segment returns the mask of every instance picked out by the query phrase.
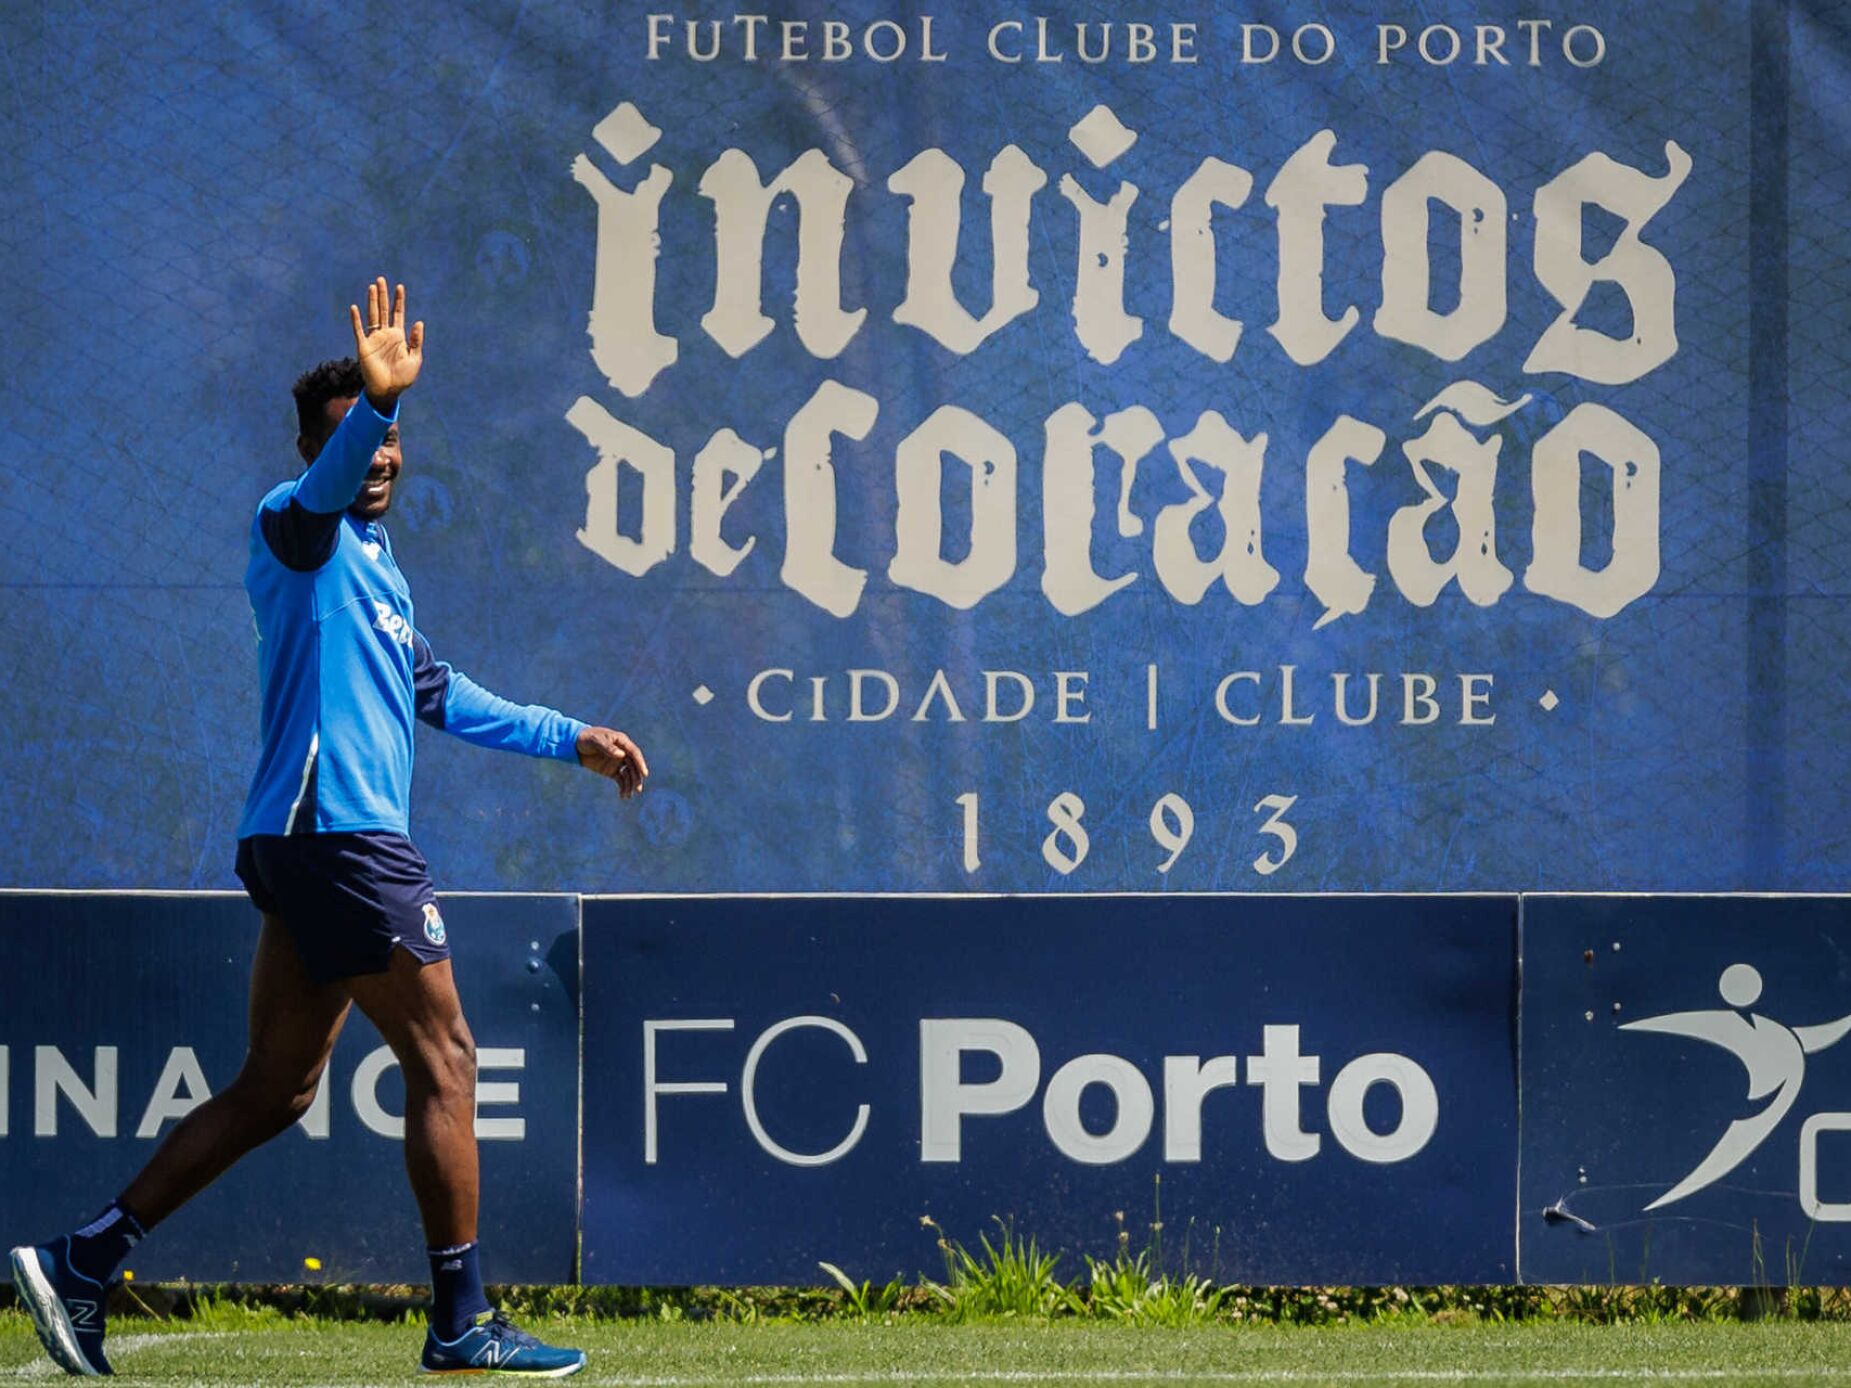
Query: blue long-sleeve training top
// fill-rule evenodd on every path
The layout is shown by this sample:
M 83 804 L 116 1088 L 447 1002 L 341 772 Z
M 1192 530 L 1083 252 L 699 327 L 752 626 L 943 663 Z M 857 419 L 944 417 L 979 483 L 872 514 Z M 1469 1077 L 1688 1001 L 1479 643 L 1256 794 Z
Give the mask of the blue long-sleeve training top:
M 245 581 L 257 630 L 261 701 L 261 752 L 237 836 L 361 831 L 408 832 L 414 717 L 478 745 L 575 762 L 577 737 L 586 725 L 548 707 L 517 705 L 493 695 L 436 658 L 414 624 L 410 587 L 394 560 L 385 528 L 347 513 L 395 416 L 383 417 L 361 396 L 305 474 L 268 492 L 253 519 Z

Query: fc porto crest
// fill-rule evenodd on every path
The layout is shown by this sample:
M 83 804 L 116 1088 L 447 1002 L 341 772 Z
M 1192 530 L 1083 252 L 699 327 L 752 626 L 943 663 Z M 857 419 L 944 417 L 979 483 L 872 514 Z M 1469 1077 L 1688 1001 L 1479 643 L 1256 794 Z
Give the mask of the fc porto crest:
M 423 930 L 426 937 L 433 945 L 441 946 L 445 944 L 447 939 L 446 927 L 435 903 L 425 903 L 422 908 L 424 920 Z

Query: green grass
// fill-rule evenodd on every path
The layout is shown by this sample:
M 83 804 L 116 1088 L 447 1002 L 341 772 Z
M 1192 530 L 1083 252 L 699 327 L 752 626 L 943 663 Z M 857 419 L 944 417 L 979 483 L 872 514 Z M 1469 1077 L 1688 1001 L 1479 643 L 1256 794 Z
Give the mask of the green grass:
M 1209 1325 L 1172 1330 L 1076 1320 L 957 1325 L 935 1316 L 881 1323 L 761 1324 L 670 1322 L 551 1321 L 530 1328 L 591 1352 L 591 1369 L 572 1382 L 676 1388 L 698 1385 L 874 1385 L 951 1383 L 1165 1385 L 1184 1383 L 1691 1383 L 1725 1385 L 1851 1384 L 1851 1325 L 1784 1322 L 1597 1326 L 1571 1323 L 1302 1327 Z M 349 1385 L 412 1381 L 421 1332 L 418 1326 L 314 1320 L 221 1307 L 195 1321 L 112 1321 L 116 1365 L 125 1382 Z M 28 1321 L 0 1312 L 0 1382 L 48 1377 Z

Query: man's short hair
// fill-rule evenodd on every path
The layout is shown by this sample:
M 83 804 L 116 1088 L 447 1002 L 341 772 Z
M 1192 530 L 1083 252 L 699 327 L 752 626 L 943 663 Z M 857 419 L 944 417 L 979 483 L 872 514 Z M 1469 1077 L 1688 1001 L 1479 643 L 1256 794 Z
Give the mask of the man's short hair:
M 364 389 L 364 380 L 356 360 L 350 356 L 324 361 L 299 376 L 291 387 L 296 406 L 300 434 L 311 439 L 319 437 L 326 427 L 325 406 L 332 399 L 360 396 Z

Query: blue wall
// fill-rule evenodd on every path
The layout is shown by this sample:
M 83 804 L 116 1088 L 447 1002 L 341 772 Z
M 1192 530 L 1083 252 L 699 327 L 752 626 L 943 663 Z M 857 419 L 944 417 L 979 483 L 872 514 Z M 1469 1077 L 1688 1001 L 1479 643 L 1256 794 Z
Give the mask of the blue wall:
M 1562 56 L 1563 14 L 1529 65 L 1519 4 L 1427 4 L 1423 22 L 1504 25 L 1514 64 L 1375 62 L 1376 8 L 1339 0 L 1316 8 L 1339 43 L 1330 63 L 1242 64 L 1240 22 L 1302 23 L 1302 6 L 1201 15 L 1194 64 L 1078 61 L 1072 25 L 1141 18 L 1100 0 L 1047 6 L 1060 64 L 990 59 L 986 17 L 942 11 L 925 63 L 912 7 L 871 0 L 783 8 L 794 20 L 905 21 L 913 47 L 904 62 L 745 61 L 736 34 L 713 64 L 649 50 L 645 9 L 597 3 L 347 6 L 176 3 L 29 7 L 9 19 L 1 90 L 0 315 L 10 331 L 9 404 L 0 423 L 0 659 L 10 671 L 0 691 L 0 883 L 32 887 L 231 887 L 232 833 L 255 753 L 256 683 L 242 576 L 251 508 L 294 464 L 288 382 L 309 363 L 346 350 L 345 307 L 375 272 L 405 279 L 431 334 L 427 373 L 403 408 L 408 473 L 389 526 L 435 650 L 491 688 L 625 727 L 649 750 L 656 785 L 633 813 L 593 779 L 420 736 L 417 833 L 445 886 L 521 890 L 1833 890 L 1851 887 L 1843 758 L 1846 608 L 1845 208 L 1838 193 L 1849 38 L 1834 7 L 1761 0 L 1621 0 L 1598 7 L 1604 59 L 1584 69 Z M 1191 495 L 1163 445 L 1141 463 L 1120 530 L 1120 468 L 1100 453 L 1091 563 L 1134 583 L 1075 617 L 1044 598 L 1045 419 L 1076 401 L 1095 415 L 1144 406 L 1174 441 L 1210 410 L 1267 447 L 1259 500 L 1275 591 L 1250 607 L 1217 586 L 1193 606 L 1170 595 L 1152 565 L 1158 514 Z M 1524 365 L 1558 308 L 1535 273 L 1537 189 L 1590 153 L 1663 178 L 1674 141 L 1692 172 L 1640 236 L 1675 271 L 1676 354 L 1623 386 Z M 1604 618 L 1532 591 L 1532 446 L 1579 404 L 1616 410 L 1661 453 L 1660 572 L 1647 593 Z M 1381 336 L 1383 192 L 1431 150 L 1466 160 L 1508 204 L 1505 327 L 1456 363 Z M 850 179 L 839 301 L 868 315 L 839 356 L 816 356 L 792 326 L 794 208 L 775 208 L 764 265 L 769 337 L 735 358 L 701 328 L 715 293 L 714 210 L 697 185 L 729 148 L 770 176 L 813 149 Z M 963 610 L 894 581 L 897 443 L 946 404 L 985 418 L 1018 454 L 1017 566 L 1000 589 Z M 907 203 L 886 180 L 928 147 L 966 172 L 955 286 L 967 308 L 988 304 L 991 257 L 982 170 L 1011 143 L 1048 175 L 1033 203 L 1028 269 L 1040 303 L 963 355 L 893 318 L 907 288 Z M 1499 440 L 1495 543 L 1513 586 L 1487 607 L 1450 586 L 1420 607 L 1387 570 L 1390 517 L 1424 496 L 1402 449 L 1434 423 L 1416 411 L 1462 379 L 1529 405 L 1472 436 Z M 599 207 L 572 171 L 578 156 L 619 192 L 664 169 L 654 321 L 680 356 L 637 396 L 615 387 L 590 354 Z M 879 403 L 865 440 L 835 439 L 839 560 L 869 576 L 853 614 L 832 616 L 784 581 L 786 423 L 826 380 Z M 1328 129 L 1336 164 L 1368 167 L 1365 201 L 1328 209 L 1323 305 L 1358 325 L 1327 358 L 1301 367 L 1274 338 L 1279 228 L 1264 195 L 1293 153 Z M 597 451 L 566 416 L 582 398 L 673 450 L 675 552 L 635 577 L 581 543 Z M 1367 610 L 1326 624 L 1307 585 L 1306 452 L 1340 413 L 1384 430 L 1380 461 L 1348 469 L 1354 558 L 1377 584 Z M 1209 157 L 1252 172 L 1245 205 L 1216 211 L 1218 311 L 1245 324 L 1233 359 L 1217 362 L 1171 333 L 1171 195 Z M 1143 336 L 1106 364 L 1073 327 L 1077 213 L 1059 183 L 1097 200 L 1132 184 L 1124 299 Z M 724 543 L 753 549 L 726 578 L 694 557 L 693 457 L 721 428 L 772 454 L 725 514 Z M 1103 172 L 1068 142 L 1069 127 L 1104 103 L 1138 140 Z M 892 719 L 846 722 L 848 669 L 882 669 L 902 690 Z M 1021 722 L 981 722 L 984 670 L 1025 673 L 1038 704 Z M 1057 796 L 1077 796 L 1089 851 L 1070 873 L 1042 853 Z M 1331 675 L 1384 676 L 1378 721 L 1345 728 L 1331 706 Z M 1584 458 L 1585 563 L 1610 553 L 1606 469 Z M 1217 683 L 1242 670 L 1262 675 L 1259 727 L 1231 726 L 1214 709 Z M 627 165 L 593 134 L 625 102 L 662 133 Z M 1259 873 L 1266 797 L 1289 799 L 1295 852 L 1277 873 Z M 1400 674 L 1432 675 L 1446 711 L 1433 727 L 1399 724 Z M 1194 833 L 1169 870 L 1149 821 L 1166 795 L 1188 802 Z M 1616 339 L 1629 332 L 1626 294 L 1599 285 L 1576 321 Z M 1450 307 L 1459 236 L 1435 218 L 1433 306 Z M 946 558 L 959 558 L 970 505 L 955 465 L 946 472 Z M 1057 672 L 1085 673 L 1089 722 L 1055 722 Z M 1461 726 L 1460 676 L 1489 675 L 1491 726 Z M 941 668 L 966 720 L 910 719 Z M 613 526 L 638 534 L 641 475 L 625 467 Z M 766 669 L 772 710 L 802 704 L 790 724 L 756 718 L 745 690 Z M 1590 208 L 1585 258 L 1604 255 L 1623 221 Z M 1284 724 L 1282 666 L 1315 724 Z M 968 868 L 961 795 L 975 794 L 980 838 Z M 1204 555 L 1224 538 L 1212 507 L 1190 533 Z M 1428 538 L 1443 558 L 1456 528 L 1442 510 Z M 1147 726 L 1147 667 L 1160 670 L 1157 728 Z M 809 722 L 811 678 L 825 680 L 825 721 Z

